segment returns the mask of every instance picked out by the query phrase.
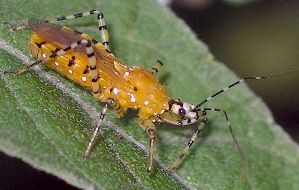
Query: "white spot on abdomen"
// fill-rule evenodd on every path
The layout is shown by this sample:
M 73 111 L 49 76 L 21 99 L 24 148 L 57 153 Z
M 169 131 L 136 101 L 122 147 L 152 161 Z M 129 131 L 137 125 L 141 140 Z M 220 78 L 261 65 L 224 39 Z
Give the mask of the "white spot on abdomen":
M 116 96 L 119 92 L 120 91 L 116 88 L 113 88 L 113 92 Z
M 136 99 L 134 95 L 132 93 L 131 95 L 131 102 L 136 102 Z

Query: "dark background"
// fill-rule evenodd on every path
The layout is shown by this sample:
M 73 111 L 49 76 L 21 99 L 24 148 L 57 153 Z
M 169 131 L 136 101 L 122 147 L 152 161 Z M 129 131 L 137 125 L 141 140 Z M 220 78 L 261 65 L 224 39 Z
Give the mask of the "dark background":
M 193 31 L 197 34 L 198 38 L 205 42 L 209 47 L 216 59 L 225 64 L 239 76 L 262 75 L 266 75 L 299 68 L 299 60 L 298 56 L 299 44 L 299 0 L 277 0 L 259 1 L 241 6 L 232 6 L 219 1 L 197 0 L 177 0 L 170 5 L 172 10 L 190 26 Z M 299 94 L 299 74 L 293 74 L 278 79 L 261 82 L 257 82 L 249 83 L 250 87 L 264 100 L 271 110 L 277 123 L 284 127 L 285 129 L 295 141 L 299 142 L 299 102 L 297 94 Z M 0 174 L 0 189 L 7 189 L 76 189 L 53 176 L 32 168 L 18 159 L 9 157 L 0 152 L 0 161 L 1 165 Z

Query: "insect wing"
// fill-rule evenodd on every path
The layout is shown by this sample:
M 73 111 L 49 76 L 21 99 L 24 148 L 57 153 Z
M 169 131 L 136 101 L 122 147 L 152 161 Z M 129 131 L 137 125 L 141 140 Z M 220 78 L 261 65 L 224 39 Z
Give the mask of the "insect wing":
M 64 48 L 81 39 L 81 34 L 70 29 L 66 29 L 65 27 L 59 25 L 53 24 L 40 20 L 29 20 L 28 22 L 33 31 L 37 33 L 40 36 L 47 42 L 52 43 L 59 47 L 60 48 Z

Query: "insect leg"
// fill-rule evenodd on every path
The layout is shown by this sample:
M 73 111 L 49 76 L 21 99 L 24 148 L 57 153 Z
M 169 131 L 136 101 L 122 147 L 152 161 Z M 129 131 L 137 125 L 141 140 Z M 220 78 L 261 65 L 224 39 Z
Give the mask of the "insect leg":
M 108 99 L 104 104 L 104 106 L 100 114 L 100 119 L 94 130 L 93 134 L 88 144 L 84 154 L 83 157 L 83 158 L 85 161 L 88 157 L 90 153 L 91 149 L 95 142 L 96 138 L 98 134 L 103 121 L 105 117 L 105 115 L 108 109 L 108 107 L 111 103 L 112 105 L 114 101 L 113 99 Z
M 148 163 L 147 172 L 149 172 L 149 174 L 152 170 L 153 169 L 154 155 L 156 143 L 156 129 L 154 128 L 150 128 L 148 129 L 147 130 L 147 131 L 149 139 L 149 159 Z
M 44 62 L 43 58 L 42 60 L 40 60 L 33 62 L 33 63 L 22 68 L 17 70 L 18 71 L 5 71 L 4 74 L 10 73 L 18 75 L 20 75 L 25 72 L 29 70 L 31 68 L 35 66 L 43 63 Z
M 105 47 L 108 52 L 110 52 L 109 43 L 109 36 L 105 22 L 104 18 L 104 14 L 99 11 L 95 10 L 92 10 L 88 11 L 74 14 L 72 15 L 64 16 L 60 16 L 56 18 L 47 20 L 45 21 L 48 22 L 53 23 L 64 20 L 68 20 L 78 18 L 92 15 L 96 15 L 98 20 L 98 27 L 100 34 L 102 43 Z
M 90 70 L 90 74 L 92 82 L 92 91 L 94 96 L 98 96 L 100 93 L 100 89 L 99 78 L 96 63 L 96 59 L 92 45 L 91 41 L 87 40 L 83 40 L 81 41 L 85 42 L 86 47 L 86 51 L 88 59 L 89 68 Z
M 196 139 L 197 139 L 199 134 L 200 134 L 202 130 L 205 126 L 208 120 L 206 117 L 204 118 L 203 119 L 198 126 L 196 130 L 189 141 L 186 147 L 182 150 L 180 154 L 176 160 L 169 168 L 170 170 L 174 171 L 181 163 L 186 156 L 189 150 L 193 144 Z
M 228 116 L 225 110 L 220 109 L 216 108 L 200 108 L 196 110 L 205 111 L 222 112 L 224 115 L 227 122 L 228 128 L 229 126 L 230 133 L 237 147 L 239 154 L 240 155 L 243 167 L 242 175 L 245 179 L 247 174 L 246 157 L 247 156 L 245 156 L 243 151 L 239 145 L 239 144 L 233 133 L 230 121 L 229 120 Z M 278 75 L 274 75 L 271 77 L 275 77 L 281 75 L 279 74 Z
M 154 160 L 156 141 L 156 130 L 154 125 L 152 121 L 150 120 L 146 120 L 142 122 L 143 129 L 144 127 L 148 135 L 149 139 L 149 145 L 148 143 L 149 148 L 149 152 L 148 163 L 147 172 L 152 172 L 153 168 Z
M 157 75 L 160 71 L 162 66 L 163 66 L 163 62 L 162 62 L 159 60 L 157 60 L 155 64 L 151 69 L 151 71 L 153 75 Z
M 227 122 L 227 125 L 230 131 L 230 133 L 237 147 L 239 153 L 242 159 L 244 160 L 244 155 L 242 150 L 235 136 L 234 136 L 230 121 L 229 120 L 228 116 L 225 110 L 220 109 L 216 108 L 200 108 L 197 110 L 202 111 L 206 111 L 221 112 L 223 113 Z

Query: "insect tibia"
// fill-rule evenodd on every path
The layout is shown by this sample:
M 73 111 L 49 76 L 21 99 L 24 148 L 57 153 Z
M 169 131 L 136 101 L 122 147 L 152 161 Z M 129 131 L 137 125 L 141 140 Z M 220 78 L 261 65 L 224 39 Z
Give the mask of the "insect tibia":
M 31 68 L 39 64 L 43 63 L 43 60 L 39 60 L 29 65 L 17 70 L 18 71 L 13 72 L 15 73 L 13 74 L 20 75 L 27 71 Z
M 41 60 L 37 61 L 29 65 L 19 69 L 15 71 L 10 71 L 12 70 L 6 71 L 1 72 L 5 75 L 9 74 L 13 74 L 17 75 L 17 76 L 22 74 L 27 71 L 31 69 L 30 68 L 35 66 L 43 62 L 44 61 Z

